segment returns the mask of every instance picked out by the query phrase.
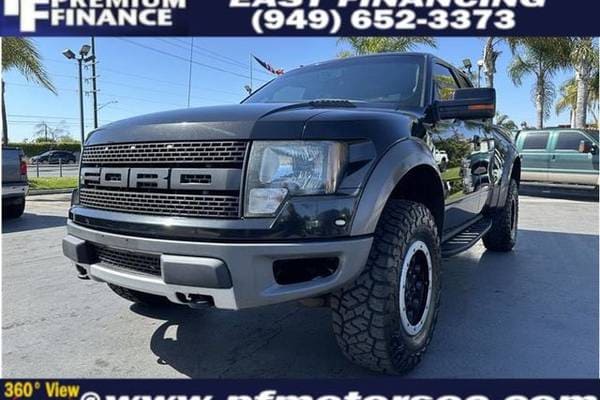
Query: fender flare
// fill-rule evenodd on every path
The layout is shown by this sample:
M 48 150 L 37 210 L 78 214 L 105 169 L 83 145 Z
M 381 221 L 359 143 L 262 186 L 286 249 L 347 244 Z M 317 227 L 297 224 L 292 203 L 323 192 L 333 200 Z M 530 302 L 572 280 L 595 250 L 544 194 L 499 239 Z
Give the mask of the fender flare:
M 497 201 L 495 205 L 496 208 L 501 208 L 505 205 L 509 186 L 514 170 L 517 160 L 522 164 L 522 160 L 520 155 L 515 151 L 510 159 L 506 164 L 510 163 L 510 168 L 505 168 L 504 173 L 501 179 L 499 187 L 499 192 Z
M 446 193 L 440 173 L 432 153 L 423 141 L 412 138 L 407 138 L 391 146 L 378 162 L 370 174 L 361 195 L 351 228 L 351 236 L 369 235 L 374 233 L 383 210 L 387 202 L 397 185 L 408 172 L 419 166 L 429 166 L 436 172 L 443 193 Z

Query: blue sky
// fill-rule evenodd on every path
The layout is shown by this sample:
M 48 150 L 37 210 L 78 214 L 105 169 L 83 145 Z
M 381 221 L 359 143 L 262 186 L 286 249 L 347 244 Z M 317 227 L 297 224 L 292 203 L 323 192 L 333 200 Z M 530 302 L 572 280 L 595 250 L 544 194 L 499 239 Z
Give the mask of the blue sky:
M 100 110 L 100 124 L 146 113 L 186 107 L 189 70 L 190 38 L 97 38 L 99 101 L 100 106 L 110 103 Z M 249 61 L 251 52 L 275 66 L 288 70 L 302 65 L 333 58 L 343 49 L 334 38 L 196 38 L 192 79 L 192 106 L 238 103 L 245 95 L 244 86 L 249 84 Z M 79 115 L 77 70 L 75 62 L 66 60 L 61 53 L 66 47 L 76 50 L 89 41 L 87 37 L 65 38 L 39 38 L 35 39 L 48 71 L 59 93 L 55 95 L 26 81 L 16 72 L 10 71 L 3 76 L 7 83 L 6 98 L 10 141 L 19 141 L 33 137 L 34 126 L 44 120 L 52 128 L 63 122 L 73 137 L 79 138 Z M 535 111 L 531 98 L 532 78 L 526 79 L 520 89 L 514 86 L 505 72 L 512 58 L 509 49 L 504 47 L 497 66 L 496 84 L 499 111 L 508 115 L 518 124 L 524 121 L 533 126 L 535 122 Z M 463 59 L 470 58 L 475 66 L 481 55 L 484 40 L 480 38 L 438 38 L 438 49 L 419 48 L 415 50 L 430 51 L 456 65 L 461 65 Z M 92 129 L 92 103 L 89 95 L 85 97 L 86 132 Z M 255 86 L 267 81 L 271 76 L 254 63 Z M 547 125 L 568 123 L 568 113 L 556 116 L 553 111 Z M 571 70 L 556 74 L 555 83 L 557 87 L 572 75 Z M 91 82 L 85 82 L 84 91 L 91 90 Z M 84 70 L 84 76 L 91 76 L 91 70 Z

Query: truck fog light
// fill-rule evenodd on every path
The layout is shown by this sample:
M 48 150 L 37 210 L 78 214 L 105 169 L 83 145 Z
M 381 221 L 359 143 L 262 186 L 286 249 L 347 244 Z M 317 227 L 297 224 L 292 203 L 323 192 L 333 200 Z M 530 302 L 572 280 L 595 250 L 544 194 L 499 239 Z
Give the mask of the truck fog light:
M 256 188 L 250 190 L 248 202 L 248 213 L 255 215 L 266 215 L 275 213 L 287 196 L 288 190 L 284 188 Z

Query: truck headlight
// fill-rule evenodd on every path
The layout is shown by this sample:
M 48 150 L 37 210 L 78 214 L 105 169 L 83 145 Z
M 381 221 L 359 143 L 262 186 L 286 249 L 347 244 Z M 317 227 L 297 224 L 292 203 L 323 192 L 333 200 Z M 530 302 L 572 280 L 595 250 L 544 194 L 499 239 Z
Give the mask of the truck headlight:
M 279 141 L 275 142 L 257 141 L 252 144 L 248 168 L 245 197 L 246 201 L 245 216 L 266 216 L 273 215 L 288 196 L 330 194 L 335 192 L 346 162 L 347 148 L 343 143 L 328 141 Z

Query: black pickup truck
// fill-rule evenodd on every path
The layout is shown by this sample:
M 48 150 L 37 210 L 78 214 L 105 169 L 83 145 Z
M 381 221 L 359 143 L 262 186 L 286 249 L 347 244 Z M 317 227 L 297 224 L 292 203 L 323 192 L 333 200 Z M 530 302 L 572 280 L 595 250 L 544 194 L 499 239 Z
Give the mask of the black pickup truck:
M 467 250 L 481 239 L 490 251 L 511 251 L 517 238 L 520 159 L 507 133 L 489 123 L 495 112 L 495 90 L 474 88 L 464 73 L 432 55 L 407 53 L 348 58 L 302 67 L 268 83 L 238 105 L 191 109 L 148 115 L 113 123 L 92 132 L 85 144 L 81 164 L 80 186 L 73 196 L 63 248 L 65 255 L 74 261 L 80 278 L 106 282 L 117 294 L 129 300 L 147 304 L 175 303 L 198 307 L 212 306 L 225 309 L 240 309 L 297 300 L 331 307 L 335 335 L 343 353 L 351 360 L 373 370 L 394 373 L 407 371 L 417 365 L 431 340 L 439 308 L 441 259 Z M 443 173 L 436 161 L 435 152 L 446 152 Z

